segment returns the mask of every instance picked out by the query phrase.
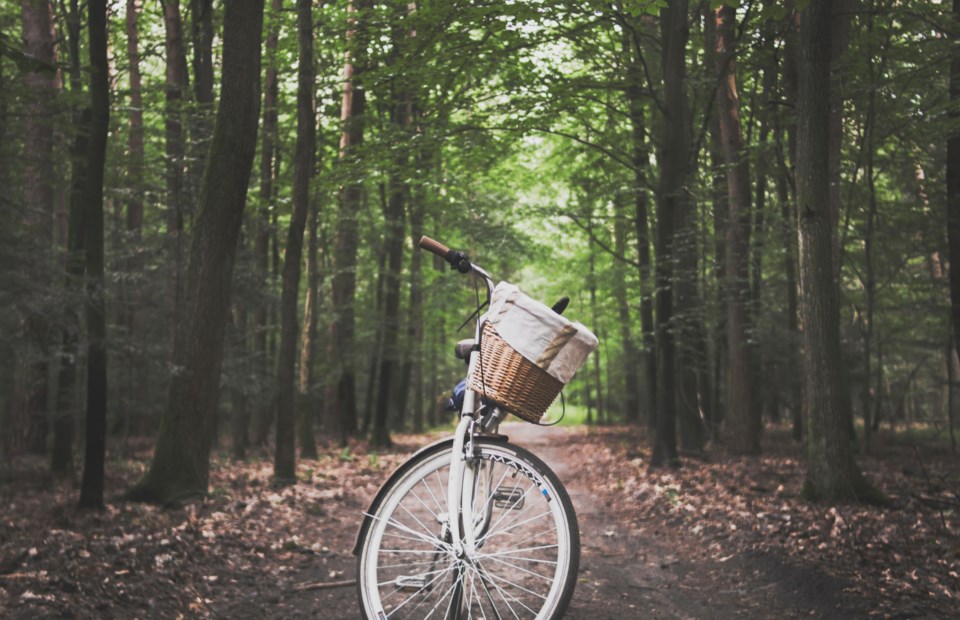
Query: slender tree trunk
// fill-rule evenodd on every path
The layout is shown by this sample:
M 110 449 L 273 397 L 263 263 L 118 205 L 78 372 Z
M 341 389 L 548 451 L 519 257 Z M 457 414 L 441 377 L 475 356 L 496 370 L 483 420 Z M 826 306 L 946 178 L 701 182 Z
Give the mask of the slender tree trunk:
M 294 480 L 296 459 L 295 444 L 295 372 L 298 331 L 297 321 L 303 238 L 310 202 L 310 183 L 314 168 L 314 157 L 316 148 L 313 65 L 313 22 L 311 12 L 311 0 L 297 0 L 299 56 L 297 104 L 297 138 L 294 163 L 293 207 L 284 256 L 281 307 L 281 337 L 278 357 L 275 472 L 275 478 L 283 480 Z
M 279 37 L 280 15 L 283 0 L 271 0 L 270 27 L 266 40 L 265 50 L 267 61 L 263 100 L 263 124 L 261 132 L 260 186 L 259 190 L 260 208 L 258 214 L 255 248 L 258 272 L 267 291 L 268 299 L 257 308 L 254 343 L 260 376 L 269 384 L 274 372 L 274 361 L 269 342 L 274 307 L 270 254 L 271 239 L 274 231 L 270 221 L 275 209 L 274 175 L 279 166 L 274 161 L 276 147 L 278 115 L 277 110 L 278 88 L 278 77 L 276 56 Z M 254 446 L 261 446 L 266 443 L 275 413 L 275 402 L 272 388 L 257 404 L 251 441 Z
M 127 0 L 126 11 L 127 53 L 130 88 L 130 106 L 128 114 L 127 186 L 131 189 L 126 205 L 126 242 L 134 248 L 126 262 L 127 274 L 141 274 L 144 267 L 143 255 L 139 250 L 144 219 L 144 161 L 145 155 L 142 86 L 138 30 L 138 22 L 141 9 L 141 0 Z M 124 317 L 129 339 L 139 343 L 144 337 L 144 321 L 141 306 L 142 293 L 136 279 L 125 286 Z M 148 402 L 148 370 L 143 350 L 133 349 L 128 360 L 132 381 L 133 407 L 140 408 Z
M 631 163 L 633 167 L 634 218 L 637 240 L 640 287 L 640 321 L 642 350 L 639 355 L 644 386 L 643 403 L 643 412 L 649 428 L 655 428 L 657 405 L 657 372 L 655 342 L 655 330 L 653 309 L 651 245 L 649 227 L 649 205 L 646 174 L 649 167 L 649 158 L 646 145 L 643 91 L 643 71 L 640 59 L 641 49 L 640 36 L 636 29 L 624 30 L 624 54 L 627 59 L 627 85 L 626 92 L 631 130 Z
M 802 15 L 800 43 L 799 88 L 797 102 L 797 163 L 798 233 L 800 256 L 800 308 L 804 329 L 804 417 L 807 429 L 806 474 L 803 493 L 806 497 L 836 500 L 883 501 L 883 497 L 863 477 L 853 457 L 847 428 L 850 418 L 844 391 L 840 345 L 838 295 L 834 280 L 829 161 L 831 3 L 826 0 L 811 0 Z
M 411 259 L 410 272 L 409 331 L 412 383 L 412 416 L 413 432 L 419 433 L 424 431 L 424 408 L 425 404 L 423 370 L 423 359 L 425 355 L 423 313 L 424 296 L 423 285 L 422 262 L 423 253 L 415 250 Z M 425 193 L 423 183 L 417 178 L 415 188 L 412 193 L 409 207 L 411 227 L 411 239 L 414 247 L 424 233 Z M 425 166 L 419 165 L 417 173 L 419 175 Z
M 185 308 L 189 308 L 178 327 L 173 363 L 181 370 L 172 377 L 153 459 L 148 473 L 138 486 L 130 492 L 130 498 L 168 502 L 207 492 L 209 477 L 209 458 L 218 406 L 220 374 L 234 260 L 237 248 L 249 177 L 256 146 L 256 132 L 260 102 L 260 77 L 263 0 L 232 0 L 225 5 L 221 91 L 211 148 L 201 187 L 198 211 L 193 230 L 185 290 Z
M 658 399 L 655 443 L 651 461 L 654 466 L 673 465 L 679 464 L 676 443 L 676 405 L 674 376 L 675 360 L 675 347 L 673 331 L 673 270 L 676 213 L 683 210 L 682 202 L 689 200 L 686 185 L 689 174 L 690 132 L 688 121 L 685 76 L 685 53 L 688 35 L 688 1 L 678 0 L 661 10 L 662 70 L 664 82 L 664 115 L 660 157 L 661 163 L 656 242 L 656 341 L 658 376 L 657 395 Z
M 88 133 L 90 129 L 90 103 L 78 104 L 72 118 L 79 128 L 71 148 L 71 177 L 64 289 L 67 301 L 64 308 L 64 323 L 57 390 L 51 468 L 53 472 L 64 473 L 73 470 L 73 447 L 75 431 L 75 413 L 79 406 L 78 400 L 77 363 L 80 334 L 80 315 L 73 301 L 79 298 L 82 289 L 85 266 L 83 222 L 85 207 L 86 168 L 88 164 Z M 81 15 L 79 0 L 71 0 L 66 22 L 70 65 L 70 93 L 79 101 L 83 89 L 80 57 Z
M 345 63 L 341 120 L 343 124 L 340 147 L 341 163 L 351 169 L 350 177 L 341 190 L 337 229 L 334 251 L 334 271 L 332 285 L 333 320 L 330 325 L 330 356 L 334 371 L 328 379 L 329 392 L 325 400 L 332 415 L 329 420 L 331 432 L 344 443 L 347 436 L 356 432 L 357 422 L 354 343 L 355 331 L 355 299 L 358 240 L 358 221 L 365 193 L 360 168 L 363 164 L 357 153 L 363 142 L 365 119 L 365 92 L 361 80 L 366 68 L 367 14 L 372 6 L 369 0 L 357 0 L 356 9 L 351 5 L 353 24 L 347 35 L 347 59 Z
M 874 140 L 876 119 L 875 82 L 875 72 L 872 45 L 870 42 L 867 51 L 868 77 L 869 90 L 864 130 L 866 134 L 865 155 L 865 167 L 868 196 L 866 227 L 864 238 L 864 281 L 865 305 L 861 327 L 861 334 L 863 342 L 863 359 L 864 381 L 862 390 L 863 416 L 864 425 L 863 452 L 870 452 L 872 431 L 871 414 L 873 406 L 873 396 L 871 388 L 872 372 L 872 348 L 874 337 L 874 311 L 876 303 L 875 246 L 875 234 L 877 218 L 877 197 L 874 168 L 875 148 Z M 873 16 L 871 12 L 867 17 L 869 35 L 873 33 Z
M 596 294 L 597 290 L 597 278 L 595 268 L 595 253 L 592 241 L 591 241 L 589 251 L 589 287 L 592 327 L 596 333 L 600 333 L 598 318 L 598 310 Z M 594 378 L 596 393 L 596 419 L 598 424 L 603 424 L 605 419 L 606 410 L 603 395 L 603 389 L 601 375 L 600 357 L 599 352 L 593 355 L 594 369 Z M 591 230 L 590 235 L 591 240 L 593 239 L 593 234 Z
M 317 254 L 319 250 L 318 233 L 320 210 L 316 197 L 311 200 L 311 208 L 307 225 L 307 254 L 305 263 L 307 284 L 301 340 L 299 375 L 298 383 L 299 415 L 298 421 L 300 452 L 302 458 L 317 458 L 318 454 L 314 429 L 316 417 L 317 401 L 314 394 L 313 377 L 319 309 L 319 291 L 321 287 L 321 279 L 318 266 Z
M 799 322 L 798 275 L 798 260 L 797 237 L 791 232 L 787 232 L 785 240 L 784 272 L 786 277 L 787 307 L 786 321 L 792 344 L 790 362 L 786 373 L 790 380 L 792 427 L 793 438 L 799 442 L 803 435 L 803 397 L 802 382 L 796 378 L 801 374 L 801 361 L 798 353 L 802 340 Z M 796 151 L 796 135 L 797 129 L 795 115 L 789 115 L 787 124 L 778 135 L 781 151 L 781 177 L 777 187 L 781 205 L 781 215 L 786 231 L 792 231 L 797 225 L 795 170 L 797 160 Z M 783 75 L 784 102 L 792 107 L 796 107 L 798 84 L 798 45 L 799 13 L 791 9 L 785 35 Z
M 639 378 L 636 363 L 638 352 L 634 344 L 631 329 L 633 322 L 628 298 L 626 264 L 616 257 L 613 264 L 614 276 L 614 294 L 616 298 L 622 353 L 622 366 L 624 374 L 623 392 L 625 421 L 636 424 L 639 420 L 640 415 L 639 392 Z M 626 210 L 629 195 L 617 195 L 614 203 L 616 211 L 614 223 L 614 248 L 617 255 L 622 257 L 627 255 L 629 220 Z
M 743 151 L 744 147 L 739 112 L 739 99 L 735 81 L 736 55 L 734 36 L 735 26 L 735 11 L 730 5 L 717 8 L 717 73 L 719 80 L 717 99 L 723 158 L 727 168 L 728 210 L 725 245 L 724 282 L 726 293 L 727 336 L 728 420 L 731 431 L 731 448 L 734 452 L 748 454 L 759 452 L 760 419 L 754 405 L 750 336 L 749 303 L 750 299 L 749 258 L 750 205 L 749 162 Z
M 722 155 L 722 142 L 719 118 L 716 106 L 711 106 L 708 122 L 709 137 L 710 201 L 712 206 L 714 237 L 714 258 L 711 271 L 715 282 L 713 303 L 719 308 L 725 305 L 723 281 L 726 251 L 725 232 L 727 225 L 728 195 Z M 724 405 L 721 398 L 721 387 L 726 376 L 723 372 L 727 352 L 726 337 L 727 328 L 725 312 L 718 312 L 712 339 L 712 386 L 707 400 L 710 404 L 707 425 L 711 436 L 715 441 L 718 437 L 721 423 L 726 418 Z M 714 74 L 718 63 L 716 14 L 710 7 L 710 3 L 705 0 L 700 4 L 703 17 L 705 70 L 710 74 Z
M 91 109 L 88 160 L 85 177 L 83 230 L 86 259 L 86 314 L 88 344 L 87 351 L 87 385 L 85 457 L 79 504 L 85 508 L 103 508 L 107 399 L 107 368 L 103 225 L 104 175 L 110 107 L 107 50 L 107 13 L 106 0 L 88 0 L 88 17 Z
M 399 345 L 400 323 L 400 295 L 406 207 L 411 189 L 406 181 L 409 175 L 409 159 L 406 149 L 399 148 L 395 151 L 389 176 L 388 198 L 384 215 L 385 222 L 384 253 L 387 258 L 387 267 L 385 276 L 383 356 L 381 362 L 378 403 L 374 418 L 372 444 L 378 446 L 390 446 L 390 442 L 388 420 L 391 413 L 399 417 L 405 412 L 391 405 L 391 396 L 396 393 L 401 354 Z M 390 118 L 390 125 L 395 138 L 405 144 L 410 134 L 411 118 L 410 95 L 403 76 L 395 77 Z M 401 59 L 404 34 L 398 26 L 393 28 L 394 53 L 389 62 L 394 65 Z

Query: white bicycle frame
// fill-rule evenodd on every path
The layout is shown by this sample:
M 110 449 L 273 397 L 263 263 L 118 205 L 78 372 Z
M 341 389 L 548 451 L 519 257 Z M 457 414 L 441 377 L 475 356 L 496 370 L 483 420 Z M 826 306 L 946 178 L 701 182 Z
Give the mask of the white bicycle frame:
M 466 466 L 468 457 L 466 450 L 470 447 L 477 423 L 476 416 L 476 407 L 478 400 L 478 393 L 469 387 L 469 380 L 478 370 L 480 359 L 479 346 L 474 346 L 470 353 L 468 368 L 468 386 L 465 392 L 460 421 L 455 432 L 451 458 L 447 497 L 448 517 L 453 549 L 457 558 L 472 557 L 476 551 L 476 535 L 478 530 L 482 531 L 484 524 L 474 525 L 473 504 L 473 490 L 475 486 L 476 468 Z M 493 282 L 488 273 L 476 265 L 472 265 L 473 272 L 484 280 L 488 290 L 488 301 L 493 289 Z M 489 314 L 484 312 L 477 320 L 475 329 L 474 344 L 479 345 L 482 327 Z M 465 532 L 461 532 L 461 520 L 464 525 Z

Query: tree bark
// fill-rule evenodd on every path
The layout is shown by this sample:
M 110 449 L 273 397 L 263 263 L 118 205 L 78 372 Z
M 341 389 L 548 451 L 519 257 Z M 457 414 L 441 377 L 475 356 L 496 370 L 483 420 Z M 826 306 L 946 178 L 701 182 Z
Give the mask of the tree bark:
M 946 148 L 946 180 L 948 251 L 950 265 L 949 272 L 952 328 L 955 348 L 960 352 L 960 131 L 955 130 L 948 136 Z M 949 97 L 951 105 L 949 109 L 949 118 L 955 122 L 960 121 L 960 53 L 956 36 L 951 51 L 949 82 Z M 953 0 L 952 13 L 955 21 L 960 24 L 960 0 Z
M 320 299 L 321 277 L 317 257 L 319 250 L 318 229 L 321 212 L 317 199 L 313 196 L 307 227 L 307 254 L 305 262 L 306 270 L 307 288 L 305 296 L 299 365 L 298 390 L 299 405 L 298 432 L 301 458 L 317 458 L 318 454 L 314 429 L 315 425 L 317 405 L 313 383 L 313 370 L 317 348 L 316 341 Z
M 195 192 L 201 180 L 205 158 L 209 145 L 214 106 L 213 27 L 213 0 L 189 0 L 190 32 L 193 53 L 192 60 L 194 95 L 196 109 L 192 115 L 190 150 L 190 171 L 191 187 Z
M 735 11 L 730 5 L 717 8 L 717 44 L 716 69 L 718 77 L 717 99 L 723 159 L 727 168 L 728 212 L 725 242 L 724 284 L 726 291 L 727 338 L 728 420 L 731 431 L 730 446 L 735 453 L 750 454 L 759 453 L 760 418 L 754 407 L 749 314 L 750 292 L 749 267 L 750 198 L 749 161 L 743 152 L 744 146 L 739 111 L 739 99 L 736 86 Z
M 328 418 L 330 432 L 344 443 L 347 436 L 356 432 L 357 420 L 354 341 L 355 333 L 355 299 L 358 238 L 358 220 L 365 193 L 359 168 L 362 164 L 357 152 L 364 140 L 365 112 L 365 95 L 362 78 L 366 69 L 367 15 L 372 5 L 369 0 L 357 0 L 356 7 L 351 3 L 349 10 L 353 13 L 351 29 L 347 32 L 347 57 L 345 62 L 341 118 L 342 124 L 340 156 L 343 165 L 353 169 L 340 193 L 340 205 L 334 249 L 334 270 L 332 284 L 332 303 L 333 319 L 330 324 L 329 354 L 332 370 L 328 379 L 328 393 L 326 399 L 329 412 L 336 412 Z
M 28 94 L 24 118 L 23 169 L 23 202 L 26 207 L 23 230 L 30 248 L 24 268 L 30 270 L 28 278 L 38 283 L 49 283 L 52 275 L 53 212 L 54 208 L 54 128 L 55 98 L 61 86 L 57 66 L 57 49 L 52 8 L 49 0 L 21 0 L 24 52 L 32 62 L 24 77 L 24 85 Z M 18 410 L 13 416 L 22 422 L 26 449 L 34 454 L 45 454 L 48 431 L 48 390 L 50 327 L 42 305 L 42 291 L 37 291 L 25 305 L 17 363 L 17 386 L 14 407 Z
M 196 219 L 193 228 L 185 291 L 183 320 L 178 324 L 174 362 L 177 371 L 172 377 L 152 463 L 146 476 L 130 494 L 133 499 L 167 502 L 206 493 L 209 479 L 209 458 L 217 412 L 225 325 L 227 321 L 233 269 L 249 178 L 256 145 L 256 132 L 260 102 L 260 77 L 263 0 L 232 0 L 225 5 L 221 91 L 210 153 L 202 182 Z
M 649 157 L 646 144 L 643 93 L 643 71 L 640 60 L 641 48 L 640 35 L 635 28 L 624 30 L 624 54 L 626 58 L 626 94 L 631 133 L 631 164 L 633 168 L 634 220 L 637 242 L 640 288 L 640 321 L 642 349 L 639 353 L 644 389 L 642 406 L 648 427 L 655 428 L 657 405 L 657 373 L 653 306 L 650 227 L 649 222 L 649 202 L 646 177 L 649 166 Z
M 274 160 L 276 148 L 278 119 L 277 104 L 279 86 L 276 56 L 279 37 L 279 20 L 283 0 L 271 0 L 270 26 L 265 45 L 267 62 L 263 100 L 263 120 L 261 134 L 259 205 L 255 245 L 258 273 L 267 293 L 268 301 L 264 301 L 256 310 L 254 343 L 259 374 L 268 384 L 274 370 L 274 362 L 270 344 L 271 319 L 276 304 L 272 297 L 271 259 L 270 248 L 274 232 L 271 222 L 273 216 L 275 195 L 274 185 L 275 171 L 280 167 Z M 261 397 L 254 418 L 254 427 L 251 439 L 253 445 L 260 446 L 266 443 L 274 418 L 276 408 L 272 390 L 267 390 L 267 394 Z
M 852 500 L 867 501 L 883 501 L 883 497 L 863 477 L 854 459 L 847 429 L 849 418 L 844 391 L 840 342 L 838 292 L 834 280 L 829 161 L 830 135 L 830 71 L 831 3 L 827 0 L 811 0 L 802 14 L 800 34 L 799 90 L 797 100 L 797 163 L 798 233 L 800 257 L 800 309 L 804 330 L 804 417 L 807 429 L 806 472 L 803 493 L 806 498 L 834 501 Z
M 86 440 L 84 465 L 79 503 L 84 508 L 103 508 L 103 502 L 107 399 L 107 368 L 103 214 L 104 192 L 104 173 L 109 125 L 109 71 L 107 55 L 107 11 L 106 0 L 88 0 L 88 17 L 91 107 L 88 160 L 85 173 L 83 233 L 86 258 L 86 285 L 87 365 Z
M 293 207 L 286 245 L 283 267 L 281 307 L 281 339 L 278 353 L 275 476 L 278 480 L 294 480 L 296 459 L 295 444 L 295 382 L 296 348 L 298 340 L 298 308 L 303 238 L 310 202 L 310 182 L 313 175 L 316 143 L 313 66 L 313 23 L 311 11 L 311 0 L 297 0 L 297 20 L 299 51 L 297 106 L 297 139 L 294 158 Z
M 664 114 L 660 156 L 661 161 L 656 240 L 656 310 L 657 390 L 657 419 L 654 448 L 651 462 L 654 466 L 679 465 L 676 441 L 676 398 L 674 377 L 675 359 L 675 345 L 673 331 L 673 269 L 675 234 L 675 214 L 684 208 L 681 203 L 690 199 L 686 185 L 689 175 L 690 133 L 688 121 L 685 76 L 685 54 L 688 35 L 688 0 L 677 0 L 661 10 L 662 70 L 664 85 Z
M 77 361 L 80 336 L 80 316 L 74 300 L 80 297 L 85 267 L 83 218 L 85 208 L 84 197 L 91 109 L 89 102 L 78 105 L 72 116 L 79 129 L 71 147 L 71 174 L 64 289 L 67 300 L 64 309 L 64 322 L 57 387 L 56 406 L 53 429 L 54 433 L 51 457 L 51 469 L 59 474 L 73 470 L 73 447 L 75 431 L 75 411 L 79 408 L 77 391 L 78 383 Z M 71 0 L 66 20 L 67 38 L 70 60 L 70 93 L 79 101 L 83 87 L 80 54 L 81 12 L 78 0 Z

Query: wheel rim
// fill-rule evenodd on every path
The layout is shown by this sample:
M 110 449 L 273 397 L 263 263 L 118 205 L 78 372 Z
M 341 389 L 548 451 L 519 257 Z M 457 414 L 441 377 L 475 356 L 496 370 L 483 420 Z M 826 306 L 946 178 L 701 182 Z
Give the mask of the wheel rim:
M 360 565 L 362 599 L 369 618 L 549 618 L 560 601 L 569 572 L 570 554 L 570 523 L 552 483 L 515 454 L 497 446 L 481 446 L 475 466 L 474 514 L 489 515 L 489 519 L 473 525 L 477 534 L 477 551 L 472 557 L 456 558 L 446 526 L 445 501 L 450 458 L 450 452 L 440 452 L 414 467 L 382 503 L 373 518 Z

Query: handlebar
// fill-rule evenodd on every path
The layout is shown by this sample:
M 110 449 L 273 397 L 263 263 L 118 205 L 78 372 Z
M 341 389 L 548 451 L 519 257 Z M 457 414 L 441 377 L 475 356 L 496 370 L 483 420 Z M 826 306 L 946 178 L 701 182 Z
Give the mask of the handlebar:
M 426 236 L 422 236 L 419 242 L 420 247 L 446 260 L 455 269 L 461 273 L 466 274 L 474 271 L 474 267 L 471 263 L 468 257 L 464 252 L 452 250 L 442 243 L 430 238 Z

